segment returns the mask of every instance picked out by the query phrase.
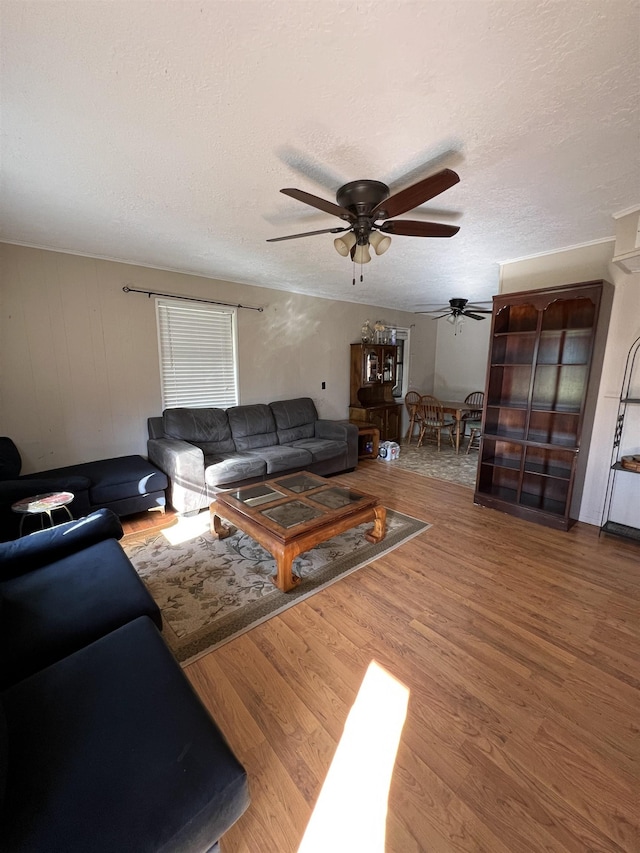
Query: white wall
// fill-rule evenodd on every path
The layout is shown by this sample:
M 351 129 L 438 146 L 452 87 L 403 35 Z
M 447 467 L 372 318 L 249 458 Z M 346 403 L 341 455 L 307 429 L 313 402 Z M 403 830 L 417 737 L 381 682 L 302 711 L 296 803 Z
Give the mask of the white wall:
M 435 363 L 436 342 L 430 319 L 411 314 L 322 299 L 89 258 L 0 243 L 0 434 L 11 436 L 23 455 L 23 473 L 84 461 L 146 451 L 146 417 L 162 414 L 154 298 L 122 291 L 123 286 L 263 307 L 264 312 L 238 310 L 240 403 L 264 402 L 298 396 L 312 396 L 322 417 L 348 417 L 350 343 L 360 340 L 360 328 L 366 318 L 412 328 L 409 380 L 413 388 L 431 385 Z
M 505 264 L 501 267 L 501 293 L 555 286 L 583 281 L 605 279 L 616 285 L 598 395 L 579 519 L 595 525 L 600 525 L 610 463 L 613 437 L 626 356 L 631 344 L 640 334 L 640 274 L 627 274 L 612 262 L 614 246 L 613 240 Z M 634 509 L 638 526 L 637 509 L 640 503 L 636 478 L 629 478 L 627 497 L 628 505 Z
M 484 391 L 487 367 L 491 321 L 491 314 L 478 321 L 467 318 L 462 328 L 455 334 L 454 326 L 443 319 L 432 321 L 437 328 L 436 363 L 433 394 L 441 399 L 456 400 L 464 400 L 468 394 L 474 391 Z

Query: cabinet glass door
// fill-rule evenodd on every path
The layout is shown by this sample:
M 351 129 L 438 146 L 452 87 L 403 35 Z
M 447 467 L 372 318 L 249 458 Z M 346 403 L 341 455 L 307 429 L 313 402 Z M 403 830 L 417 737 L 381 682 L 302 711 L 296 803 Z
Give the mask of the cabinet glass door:
M 380 372 L 379 363 L 378 350 L 374 348 L 367 348 L 365 351 L 363 363 L 364 369 L 364 382 L 370 384 L 378 382 Z
M 390 349 L 385 347 L 382 351 L 383 366 L 382 375 L 382 381 L 385 382 L 395 383 L 395 349 Z

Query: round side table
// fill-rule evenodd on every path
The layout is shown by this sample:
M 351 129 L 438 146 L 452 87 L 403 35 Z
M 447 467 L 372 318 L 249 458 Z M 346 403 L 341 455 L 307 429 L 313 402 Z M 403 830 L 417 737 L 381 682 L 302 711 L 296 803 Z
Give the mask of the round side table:
M 11 507 L 13 511 L 22 515 L 19 528 L 19 536 L 23 536 L 23 529 L 24 521 L 28 516 L 41 514 L 41 529 L 44 529 L 44 518 L 48 518 L 50 527 L 55 527 L 52 515 L 54 510 L 63 509 L 67 514 L 70 520 L 74 520 L 68 505 L 74 500 L 74 493 L 62 491 L 61 492 L 47 493 L 25 498 L 13 503 Z

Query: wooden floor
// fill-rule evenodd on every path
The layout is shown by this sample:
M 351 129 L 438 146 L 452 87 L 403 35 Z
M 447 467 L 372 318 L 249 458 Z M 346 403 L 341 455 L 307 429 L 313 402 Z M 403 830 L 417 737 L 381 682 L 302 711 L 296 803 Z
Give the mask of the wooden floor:
M 329 818 L 332 844 L 304 849 L 397 853 L 467 851 L 534 853 L 538 851 L 640 851 L 640 549 L 636 544 L 597 535 L 597 528 L 582 524 L 563 534 L 473 504 L 471 489 L 395 469 L 388 463 L 367 462 L 338 480 L 381 495 L 386 505 L 432 523 L 432 527 L 398 549 L 188 666 L 186 672 L 248 772 L 253 803 L 222 841 L 223 853 L 282 853 L 297 851 L 369 664 L 374 660 L 409 689 L 408 709 L 390 783 L 387 814 L 378 843 L 343 841 L 363 821 L 355 805 L 349 827 L 340 816 Z M 394 732 L 380 730 L 371 744 L 371 753 Z

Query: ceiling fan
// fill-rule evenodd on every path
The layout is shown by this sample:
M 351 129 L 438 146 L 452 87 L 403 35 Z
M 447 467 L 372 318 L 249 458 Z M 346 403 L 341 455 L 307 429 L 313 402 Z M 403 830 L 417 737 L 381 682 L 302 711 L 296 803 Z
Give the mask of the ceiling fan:
M 449 300 L 449 305 L 432 310 L 417 311 L 414 313 L 423 314 L 434 314 L 433 319 L 440 319 L 444 317 L 455 319 L 461 317 L 469 317 L 478 320 L 484 319 L 483 314 L 492 314 L 492 309 L 483 308 L 482 305 L 470 305 L 468 299 L 458 298 L 453 298 Z M 481 303 L 485 305 L 492 303 Z
M 282 193 L 318 209 L 338 217 L 348 224 L 344 227 L 335 227 L 268 239 L 267 242 L 276 242 L 325 233 L 338 234 L 348 232 L 333 241 L 337 252 L 345 257 L 349 255 L 355 263 L 365 264 L 371 260 L 369 249 L 372 245 L 377 255 L 383 254 L 389 247 L 391 240 L 388 234 L 424 237 L 451 237 L 459 231 L 459 227 L 445 224 L 408 220 L 396 220 L 392 218 L 417 207 L 459 182 L 459 175 L 450 169 L 445 169 L 391 196 L 387 185 L 378 181 L 362 179 L 350 182 L 339 188 L 336 194 L 336 204 L 298 189 L 290 188 L 280 189 Z
M 470 305 L 468 299 L 458 298 L 453 298 L 449 300 L 449 305 L 432 310 L 417 311 L 418 314 L 434 314 L 433 319 L 437 320 L 446 317 L 447 321 L 454 325 L 454 332 L 456 335 L 461 328 L 464 322 L 464 318 L 468 317 L 478 321 L 484 319 L 483 315 L 492 313 L 492 309 L 483 308 L 482 305 Z M 491 303 L 482 303 L 486 305 Z

